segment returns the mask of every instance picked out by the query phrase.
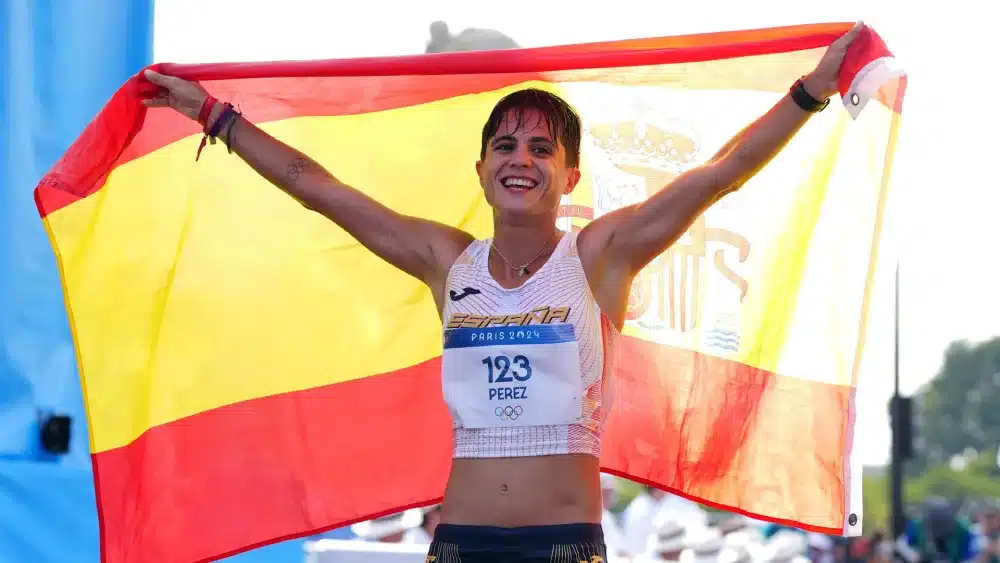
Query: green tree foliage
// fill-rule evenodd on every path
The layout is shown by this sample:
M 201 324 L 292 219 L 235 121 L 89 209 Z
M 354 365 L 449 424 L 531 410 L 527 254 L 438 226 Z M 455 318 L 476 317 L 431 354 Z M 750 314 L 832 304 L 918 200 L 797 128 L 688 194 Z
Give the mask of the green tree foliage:
M 982 343 L 954 342 L 946 350 L 941 368 L 934 378 L 915 395 L 915 457 L 905 462 L 906 476 L 904 483 L 904 502 L 911 506 L 930 496 L 943 496 L 959 504 L 1000 497 L 1000 470 L 998 466 L 997 449 L 1000 444 L 1000 337 Z M 865 527 L 868 532 L 877 527 L 888 528 L 890 517 L 888 467 L 866 472 L 864 482 Z
M 947 349 L 942 367 L 934 379 L 916 395 L 916 457 L 910 465 L 913 474 L 951 461 L 953 457 L 995 449 L 1000 443 L 1000 337 L 975 345 L 964 342 L 955 342 Z
M 889 528 L 891 515 L 890 492 L 887 472 L 880 469 L 876 472 L 867 471 L 863 478 L 863 531 L 865 535 L 869 535 L 876 529 L 880 528 L 884 530 Z
M 907 502 L 916 502 L 930 496 L 942 496 L 958 502 L 975 501 L 985 498 L 1000 498 L 1000 471 L 996 462 L 997 448 L 992 448 L 982 452 L 973 460 L 960 470 L 945 464 L 933 466 L 920 475 L 907 479 L 904 492 Z
M 933 465 L 920 473 L 904 478 L 904 504 L 912 506 L 931 496 L 947 497 L 959 506 L 988 499 L 1000 499 L 1000 470 L 997 466 L 997 448 L 992 448 L 982 452 L 961 469 L 957 469 L 948 463 Z M 867 535 L 877 528 L 888 529 L 890 525 L 890 492 L 887 469 L 879 468 L 866 471 L 863 484 L 864 500 L 864 530 Z

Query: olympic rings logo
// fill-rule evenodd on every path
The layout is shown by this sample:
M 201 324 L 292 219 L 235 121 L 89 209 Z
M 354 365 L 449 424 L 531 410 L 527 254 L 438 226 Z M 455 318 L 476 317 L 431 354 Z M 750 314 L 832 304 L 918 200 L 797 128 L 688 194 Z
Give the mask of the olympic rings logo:
M 517 420 L 523 413 L 523 408 L 520 405 L 516 406 L 495 407 L 495 415 L 502 420 Z

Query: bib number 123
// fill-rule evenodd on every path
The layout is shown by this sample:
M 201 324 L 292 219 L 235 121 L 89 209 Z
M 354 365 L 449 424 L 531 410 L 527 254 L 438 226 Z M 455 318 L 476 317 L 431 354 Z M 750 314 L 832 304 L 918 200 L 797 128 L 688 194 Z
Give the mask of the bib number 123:
M 499 355 L 497 356 L 489 356 L 482 359 L 482 363 L 487 367 L 488 378 L 489 384 L 500 383 L 510 383 L 515 381 L 524 382 L 530 379 L 532 374 L 532 370 L 529 359 L 523 355 L 517 355 L 512 358 L 505 355 Z

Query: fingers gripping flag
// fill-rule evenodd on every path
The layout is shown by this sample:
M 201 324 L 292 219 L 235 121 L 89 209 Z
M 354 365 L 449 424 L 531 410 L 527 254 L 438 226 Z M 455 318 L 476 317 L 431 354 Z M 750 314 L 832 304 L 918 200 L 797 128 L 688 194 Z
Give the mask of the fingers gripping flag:
M 428 290 L 372 255 L 336 226 L 299 205 L 224 150 L 207 150 L 196 164 L 199 126 L 170 111 L 147 111 L 139 101 L 145 82 L 137 77 L 123 86 L 35 190 L 37 203 L 57 255 L 78 356 L 91 437 L 103 561 L 207 561 L 277 540 L 313 533 L 440 500 L 450 463 L 450 423 L 440 387 L 441 328 Z M 865 29 L 848 53 L 840 82 L 844 102 L 814 117 L 779 156 L 742 189 L 709 209 L 683 238 L 644 270 L 632 286 L 619 363 L 608 379 L 615 395 L 600 459 L 604 470 L 720 507 L 829 534 L 855 534 L 861 530 L 860 467 L 852 453 L 857 378 L 896 123 L 900 117 L 903 81 L 891 55 L 873 30 Z M 708 156 L 777 101 L 851 25 L 830 24 L 498 52 L 319 62 L 157 66 L 162 72 L 201 82 L 215 97 L 236 103 L 248 118 L 393 209 L 489 236 L 492 222 L 474 173 L 482 123 L 500 96 L 528 85 L 549 89 L 570 100 L 584 118 L 582 181 L 560 210 L 560 227 L 577 230 L 595 217 L 647 197 Z

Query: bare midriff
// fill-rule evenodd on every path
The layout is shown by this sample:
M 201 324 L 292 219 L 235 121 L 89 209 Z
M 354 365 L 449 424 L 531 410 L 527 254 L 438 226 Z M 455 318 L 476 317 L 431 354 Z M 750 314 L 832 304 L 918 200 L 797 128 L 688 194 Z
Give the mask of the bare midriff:
M 595 456 L 580 454 L 507 458 L 454 459 L 442 504 L 441 523 L 501 527 L 514 527 L 582 523 L 600 523 L 602 514 L 602 501 L 599 461 Z

